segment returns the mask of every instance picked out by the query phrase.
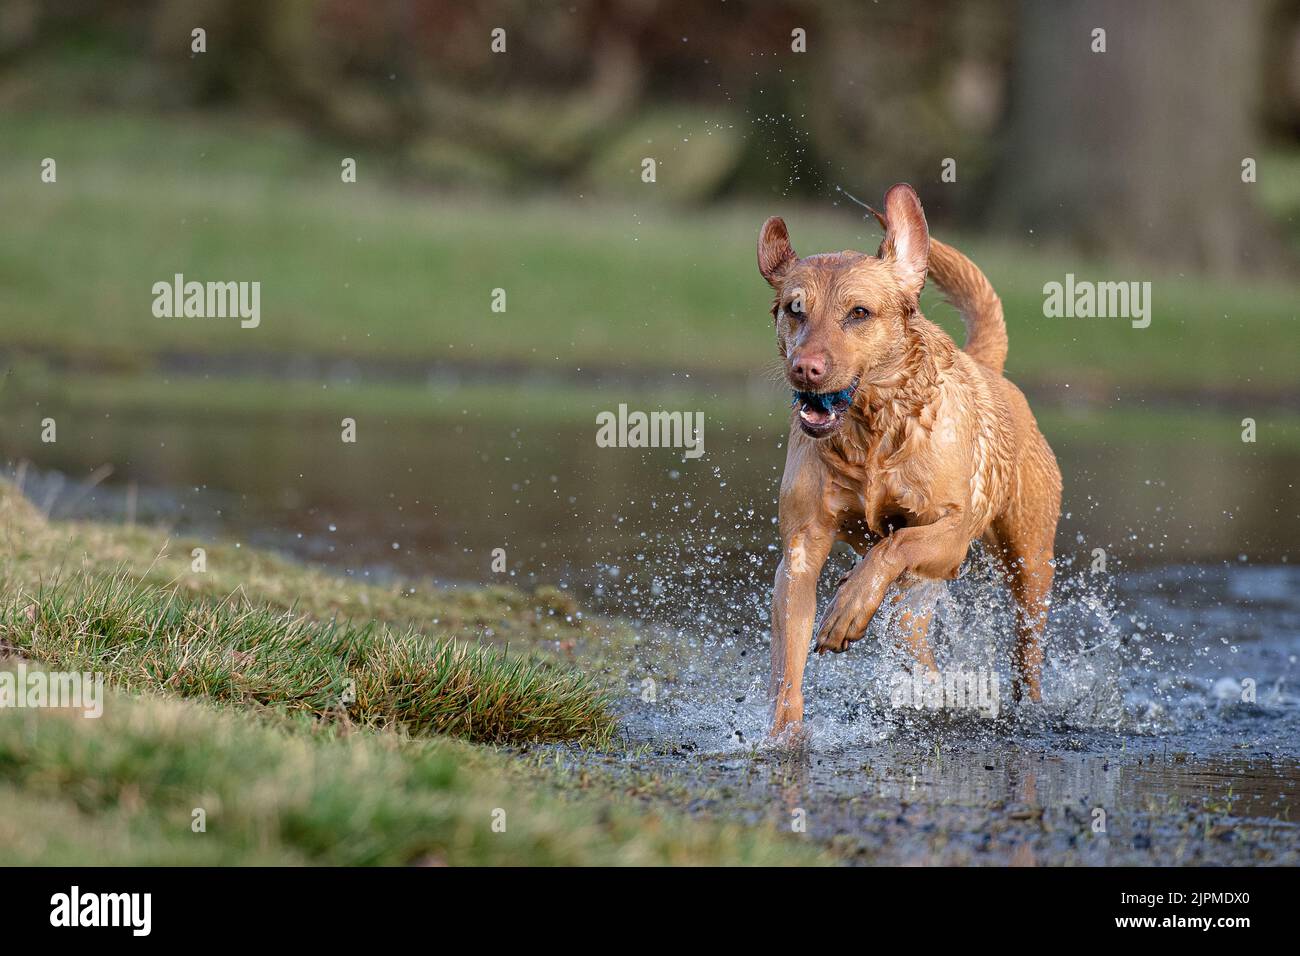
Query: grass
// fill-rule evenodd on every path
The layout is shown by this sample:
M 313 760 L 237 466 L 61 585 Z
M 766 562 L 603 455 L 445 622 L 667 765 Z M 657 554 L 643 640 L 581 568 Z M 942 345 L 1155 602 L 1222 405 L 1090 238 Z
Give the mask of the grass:
M 0 479 L 0 578 L 12 588 L 38 589 L 52 577 L 85 574 L 104 579 L 124 572 L 134 579 L 160 588 L 175 587 L 191 597 L 221 600 L 237 594 L 266 606 L 295 611 L 323 621 L 339 617 L 415 627 L 440 638 L 478 641 L 489 634 L 496 643 L 536 648 L 563 641 L 604 638 L 619 629 L 613 624 L 583 617 L 571 595 L 546 585 L 528 593 L 509 587 L 440 588 L 400 580 L 383 587 L 324 573 L 270 553 L 219 542 L 178 540 L 164 529 L 147 526 L 115 526 L 94 522 L 50 521 L 10 483 Z M 192 548 L 201 544 L 206 552 L 205 571 L 193 571 Z
M 379 162 L 363 163 L 360 183 L 341 184 L 336 152 L 272 127 L 127 116 L 8 116 L 0 156 L 7 168 L 32 172 L 0 179 L 0 204 L 24 229 L 0 236 L 0 337 L 12 348 L 56 353 L 71 360 L 146 372 L 162 354 L 266 353 L 457 362 L 513 361 L 567 373 L 584 366 L 649 367 L 694 375 L 751 373 L 770 364 L 774 354 L 766 288 L 753 267 L 756 226 L 771 212 L 786 215 L 800 251 L 874 247 L 879 237 L 849 208 L 793 208 L 784 203 L 686 214 L 650 192 L 638 204 L 599 207 L 580 197 L 507 204 L 412 191 Z M 988 272 L 1006 305 L 1012 345 L 1009 372 L 1021 381 L 1119 384 L 1137 388 L 1212 386 L 1260 395 L 1294 390 L 1293 345 L 1298 285 L 1285 280 L 1241 284 L 1160 272 L 1134 264 L 1090 262 L 1023 244 L 950 235 Z M 1152 281 L 1154 317 L 1150 328 L 1134 331 L 1125 320 L 1044 319 L 1042 287 L 1070 272 L 1081 278 Z M 262 325 L 245 331 L 230 319 L 154 319 L 150 286 L 179 272 L 190 278 L 262 282 Z M 46 155 L 59 160 L 59 182 L 42 185 L 36 172 Z M 929 296 L 926 311 L 952 328 L 955 314 Z M 489 310 L 495 288 L 508 292 L 504 314 Z
M 605 696 L 582 675 L 490 648 L 428 638 L 412 629 L 400 630 L 371 621 L 320 621 L 235 598 L 214 603 L 181 596 L 176 590 L 139 585 L 126 576 L 82 576 L 32 591 L 6 588 L 8 599 L 0 609 L 0 639 L 24 656 L 58 670 L 104 673 L 113 684 L 136 692 L 159 692 L 287 713 L 303 713 L 322 721 L 343 720 L 371 728 L 396 729 L 413 735 L 446 734 L 480 742 L 577 741 L 606 744 L 614 728 Z
M 543 650 L 554 632 L 594 638 L 596 624 L 583 618 L 555 624 L 555 594 L 529 595 L 506 588 L 442 591 L 357 584 L 246 549 L 211 546 L 208 573 L 192 573 L 184 544 L 175 553 L 157 530 L 47 520 L 8 483 L 0 482 L 0 575 L 7 596 L 0 608 L 0 649 L 29 658 L 32 667 L 105 673 L 110 686 L 102 719 L 86 719 L 69 710 L 0 708 L 0 840 L 7 862 L 73 865 L 303 864 L 600 865 L 819 863 L 827 859 L 819 849 L 764 826 L 741 826 L 663 808 L 663 799 L 628 795 L 627 781 L 587 774 L 572 780 L 551 761 L 522 759 L 499 743 L 564 738 L 591 746 L 611 732 L 602 689 L 568 668 L 461 643 L 485 620 L 531 650 Z M 191 829 L 196 807 L 206 812 L 206 831 Z M 493 829 L 504 810 L 506 831 Z
M 10 865 L 220 865 L 648 865 L 817 863 L 824 859 L 813 847 L 763 831 L 660 813 L 610 794 L 598 800 L 563 794 L 510 756 L 448 739 L 414 740 L 395 733 L 347 733 L 343 727 L 272 722 L 245 712 L 157 696 L 109 695 L 102 718 L 90 721 L 66 711 L 0 710 L 0 842 Z

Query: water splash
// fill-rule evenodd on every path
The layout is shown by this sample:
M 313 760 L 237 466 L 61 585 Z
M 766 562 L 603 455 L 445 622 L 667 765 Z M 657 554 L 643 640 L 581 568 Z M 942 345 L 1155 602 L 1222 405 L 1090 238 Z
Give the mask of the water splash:
M 1300 715 L 1293 687 L 1300 633 L 1300 607 L 1294 598 L 1300 578 L 1291 568 L 1181 567 L 1103 574 L 1059 560 L 1045 645 L 1042 706 L 1017 706 L 1010 701 L 1015 608 L 991 558 L 976 544 L 961 575 L 938 590 L 930 636 L 940 673 L 995 676 L 1003 705 L 996 719 L 965 709 L 901 706 L 891 697 L 911 665 L 910 656 L 895 646 L 890 626 L 897 611 L 888 595 L 865 637 L 844 654 L 810 658 L 805 676 L 806 724 L 819 751 L 899 739 L 995 741 L 1010 734 L 1051 747 L 1077 747 L 1080 740 L 1120 736 L 1219 750 L 1244 740 L 1295 754 Z M 630 737 L 671 749 L 685 746 L 701 752 L 726 753 L 762 745 L 766 728 L 770 596 L 776 563 L 775 528 L 753 508 L 702 513 L 684 499 L 658 507 L 686 519 L 644 535 L 634 569 L 604 582 L 600 596 L 606 608 L 636 619 L 644 634 L 628 673 L 653 677 L 661 691 L 653 707 L 632 699 L 622 712 Z M 823 573 L 818 606 L 824 611 L 834 582 L 856 559 L 848 550 L 835 553 Z M 1228 638 L 1249 615 L 1256 633 L 1246 650 Z M 1255 682 L 1255 702 L 1242 700 L 1247 680 Z

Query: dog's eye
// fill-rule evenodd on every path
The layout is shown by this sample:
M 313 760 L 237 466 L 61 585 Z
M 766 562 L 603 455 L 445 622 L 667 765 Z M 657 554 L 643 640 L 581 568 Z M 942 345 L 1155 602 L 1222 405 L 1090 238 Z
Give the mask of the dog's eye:
M 859 322 L 869 318 L 871 313 L 867 308 L 859 306 L 851 309 L 847 318 L 851 322 Z

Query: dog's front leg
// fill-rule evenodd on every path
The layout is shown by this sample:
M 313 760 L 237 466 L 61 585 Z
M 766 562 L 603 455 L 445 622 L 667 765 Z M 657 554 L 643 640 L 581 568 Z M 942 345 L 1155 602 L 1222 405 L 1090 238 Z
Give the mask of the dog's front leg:
M 905 572 L 911 572 L 923 578 L 950 578 L 955 576 L 968 551 L 971 538 L 960 513 L 953 511 L 932 524 L 905 527 L 875 545 L 842 582 L 827 610 L 818 633 L 817 653 L 842 652 L 852 643 L 863 637 L 887 590 Z M 928 645 L 924 654 L 917 653 L 918 660 L 927 664 Z
M 833 544 L 831 533 L 802 529 L 783 536 L 783 556 L 777 571 L 773 596 L 770 697 L 772 705 L 771 736 L 792 735 L 799 731 L 803 717 L 802 681 L 816 610 L 816 589 L 819 576 Z

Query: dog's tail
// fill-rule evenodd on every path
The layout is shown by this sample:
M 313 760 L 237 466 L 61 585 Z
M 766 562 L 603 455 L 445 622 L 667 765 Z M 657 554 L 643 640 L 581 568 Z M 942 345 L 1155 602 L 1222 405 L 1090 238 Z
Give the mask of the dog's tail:
M 1002 372 L 1008 349 L 1008 340 L 1001 301 L 982 271 L 962 253 L 937 239 L 930 238 L 928 274 L 962 316 L 967 332 L 964 350 L 980 364 L 996 372 Z

